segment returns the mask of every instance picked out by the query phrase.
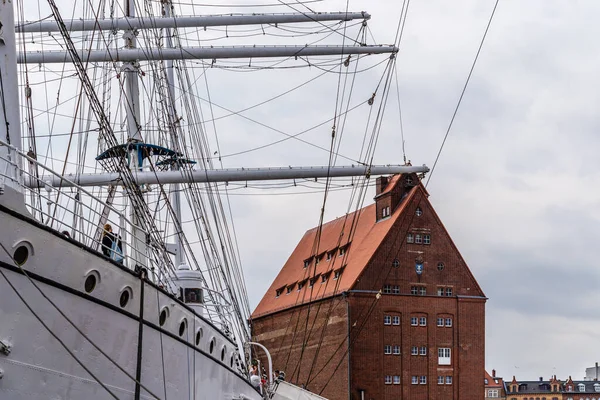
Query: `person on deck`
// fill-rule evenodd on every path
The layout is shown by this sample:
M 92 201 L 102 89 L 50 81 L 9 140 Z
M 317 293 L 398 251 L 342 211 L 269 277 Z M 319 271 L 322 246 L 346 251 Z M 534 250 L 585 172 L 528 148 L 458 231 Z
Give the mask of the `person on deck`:
M 112 226 L 109 224 L 105 224 L 104 227 L 104 231 L 102 241 L 102 252 L 105 256 L 110 257 L 111 257 L 111 250 L 113 243 L 115 240 L 115 236 L 112 231 Z

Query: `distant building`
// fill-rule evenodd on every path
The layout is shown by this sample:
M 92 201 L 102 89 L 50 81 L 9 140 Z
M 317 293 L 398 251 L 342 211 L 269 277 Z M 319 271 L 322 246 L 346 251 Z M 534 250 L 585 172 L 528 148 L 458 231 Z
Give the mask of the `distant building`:
M 496 371 L 492 369 L 492 375 L 485 371 L 484 385 L 485 389 L 485 400 L 492 399 L 506 399 L 506 395 L 505 384 L 503 378 L 496 376 Z
M 586 368 L 585 378 L 583 378 L 587 381 L 598 381 L 600 377 L 600 368 L 598 362 L 596 362 L 594 367 Z
M 375 203 L 306 232 L 253 313 L 251 320 L 253 340 L 264 344 L 272 354 L 274 368 L 284 370 L 287 380 L 332 400 L 362 399 L 461 400 L 481 400 L 484 394 L 485 296 L 429 201 L 427 191 L 414 173 L 377 178 Z
M 573 381 L 571 377 L 565 381 L 560 381 L 554 376 L 548 381 L 544 381 L 542 377 L 537 381 L 517 381 L 514 376 L 511 382 L 506 385 L 506 400 L 600 400 L 600 383 L 587 381 Z

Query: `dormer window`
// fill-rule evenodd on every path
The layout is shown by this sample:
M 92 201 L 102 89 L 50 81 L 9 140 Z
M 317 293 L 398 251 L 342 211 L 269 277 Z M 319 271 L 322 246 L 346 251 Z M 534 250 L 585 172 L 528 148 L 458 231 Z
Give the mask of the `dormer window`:
M 594 383 L 594 391 L 596 392 L 600 392 L 600 384 L 596 383 L 595 385 Z
M 296 290 L 300 291 L 304 286 L 306 282 L 306 280 L 303 281 L 298 283 L 298 289 Z
M 348 250 L 348 246 L 349 246 L 348 244 L 342 247 L 340 247 L 339 252 L 339 256 L 341 256 L 345 255 Z
M 321 276 L 321 283 L 325 283 L 327 281 L 329 274 L 325 274 Z
M 317 256 L 316 258 L 315 256 L 315 266 L 319 264 L 321 257 Z
M 332 251 L 330 252 L 328 252 L 327 255 L 327 261 L 330 261 L 333 256 L 334 252 Z
M 390 207 L 388 206 L 384 207 L 383 206 L 382 213 L 382 218 L 385 218 L 390 216 Z
M 280 297 L 281 293 L 282 295 L 283 289 L 277 289 L 276 292 L 276 298 Z
M 317 281 L 317 277 L 313 278 L 311 278 L 309 282 L 309 287 L 311 287 L 312 288 L 316 282 Z
M 585 392 L 585 385 L 583 384 L 578 384 L 578 390 L 581 392 Z
M 310 264 L 311 260 L 310 258 L 305 260 L 304 261 L 304 268 L 307 268 Z
M 290 294 L 292 292 L 295 285 L 291 285 L 287 287 L 287 291 L 286 294 Z
M 333 279 L 335 280 L 339 279 L 339 278 L 341 274 L 341 270 L 336 270 L 338 271 L 334 271 L 334 275 Z

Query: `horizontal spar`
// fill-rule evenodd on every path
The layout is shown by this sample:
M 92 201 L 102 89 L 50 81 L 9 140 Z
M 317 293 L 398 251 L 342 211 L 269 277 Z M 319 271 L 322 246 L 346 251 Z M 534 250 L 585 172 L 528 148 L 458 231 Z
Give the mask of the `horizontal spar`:
M 182 171 L 132 172 L 137 185 L 148 184 L 158 184 L 224 182 L 235 182 L 298 179 L 307 179 L 333 177 L 344 177 L 385 175 L 403 173 L 426 173 L 430 169 L 425 166 L 410 166 L 396 165 L 394 166 L 375 166 L 367 167 L 363 166 L 327 167 L 303 167 L 293 168 L 289 167 L 262 169 L 237 169 Z M 95 174 L 67 175 L 63 177 L 55 176 L 48 176 L 42 177 L 37 180 L 29 179 L 26 184 L 29 188 L 49 185 L 55 187 L 94 186 L 102 186 L 122 184 L 119 173 L 104 173 L 102 174 Z
M 79 56 L 83 62 L 128 62 L 148 60 L 218 59 L 241 58 L 257 58 L 280 57 L 309 56 L 363 54 L 371 54 L 394 53 L 398 50 L 396 46 L 266 46 L 264 47 L 199 47 L 181 48 L 127 49 L 93 50 L 88 52 L 78 51 Z M 70 62 L 70 53 L 59 51 L 38 52 L 27 52 L 18 54 L 18 63 L 63 63 Z
M 72 32 L 79 31 L 108 30 L 108 31 L 121 30 L 146 29 L 181 28 L 195 27 L 200 28 L 218 26 L 255 25 L 268 24 L 337 21 L 348 21 L 358 19 L 370 19 L 370 15 L 365 12 L 358 12 L 346 13 L 340 12 L 338 13 L 277 14 L 229 15 L 201 16 L 159 17 L 131 18 L 101 19 L 97 20 L 91 19 L 86 20 L 80 19 L 64 21 L 67 30 Z M 16 32 L 20 33 L 43 32 L 59 32 L 58 26 L 55 21 L 43 21 L 29 22 L 25 21 L 17 23 Z

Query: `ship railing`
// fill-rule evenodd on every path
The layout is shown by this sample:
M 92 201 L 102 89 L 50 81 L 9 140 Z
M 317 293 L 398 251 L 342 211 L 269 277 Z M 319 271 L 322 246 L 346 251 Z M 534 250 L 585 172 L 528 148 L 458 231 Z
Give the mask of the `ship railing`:
M 104 236 L 104 228 L 107 224 L 111 225 L 115 238 L 120 236 L 122 260 L 123 265 L 133 269 L 136 265 L 146 265 L 148 261 L 137 259 L 128 250 L 127 239 L 132 237 L 133 227 L 143 231 L 141 227 L 135 225 L 125 214 L 125 205 L 121 211 L 113 204 L 110 195 L 110 190 L 116 190 L 116 188 L 109 189 L 107 194 L 108 198 L 103 200 L 95 193 L 58 174 L 50 168 L 40 163 L 36 160 L 21 153 L 28 162 L 69 183 L 69 188 L 52 187 L 31 172 L 25 169 L 21 169 L 23 179 L 19 184 L 24 194 L 26 207 L 33 218 L 39 222 L 67 237 L 104 254 L 119 262 L 119 254 L 115 251 L 114 247 L 109 249 L 102 245 L 102 240 Z M 14 180 L 4 171 L 0 171 L 0 181 L 8 179 Z M 0 155 L 0 160 L 8 160 Z M 38 168 L 30 168 L 32 172 Z M 29 182 L 28 186 L 22 182 Z

